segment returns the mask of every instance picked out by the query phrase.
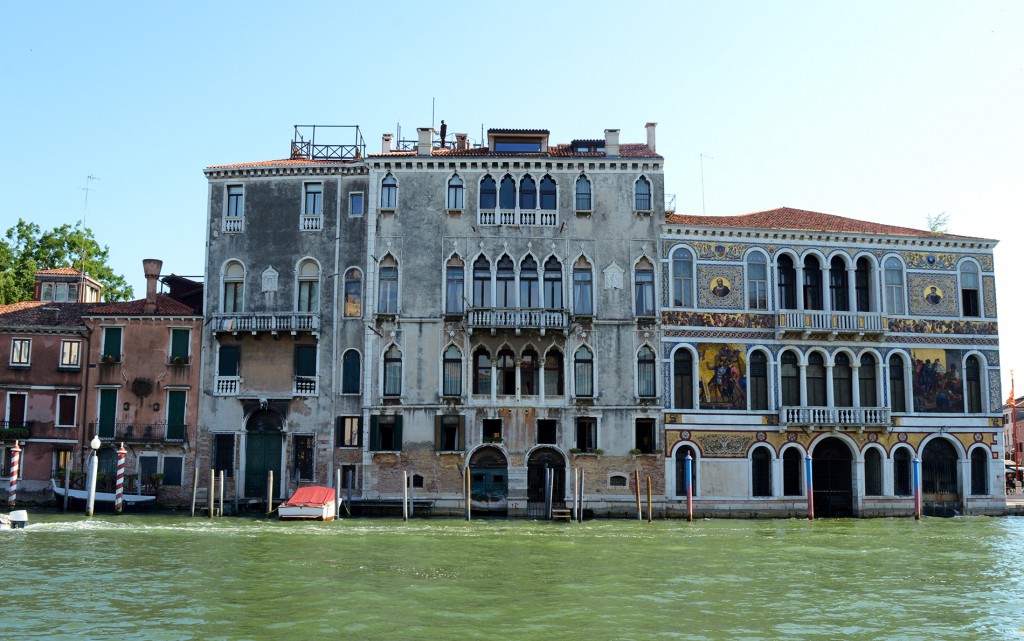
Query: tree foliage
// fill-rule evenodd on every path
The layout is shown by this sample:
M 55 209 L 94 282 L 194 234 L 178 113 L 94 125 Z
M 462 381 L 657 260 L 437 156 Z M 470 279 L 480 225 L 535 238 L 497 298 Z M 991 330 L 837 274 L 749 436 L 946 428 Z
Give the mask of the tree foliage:
M 103 285 L 103 299 L 109 301 L 131 300 L 134 291 L 122 275 L 115 274 L 109 264 L 109 250 L 107 246 L 100 247 L 91 230 L 80 223 L 74 225 L 64 224 L 44 233 L 38 224 L 19 219 L 15 226 L 6 231 L 4 238 L 0 239 L 0 305 L 33 299 L 35 273 L 40 270 L 70 267 L 81 270 L 85 254 L 84 271 Z
M 949 215 L 944 211 L 934 215 L 928 215 L 927 219 L 929 231 L 935 235 L 940 235 L 948 232 Z

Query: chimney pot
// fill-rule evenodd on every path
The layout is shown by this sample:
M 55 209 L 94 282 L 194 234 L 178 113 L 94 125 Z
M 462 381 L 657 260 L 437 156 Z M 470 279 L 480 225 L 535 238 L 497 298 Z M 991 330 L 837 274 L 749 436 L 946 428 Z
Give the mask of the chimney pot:
M 391 146 L 393 138 L 393 134 L 386 133 L 382 135 L 382 153 L 387 154 L 391 152 Z
M 653 122 L 648 122 L 645 126 L 647 134 L 647 146 L 652 152 L 656 151 L 655 128 L 656 130 L 657 123 Z
M 619 156 L 619 135 L 620 131 L 617 129 L 605 129 L 605 154 L 609 157 L 615 157 Z
M 467 141 L 468 141 L 468 133 L 455 133 L 456 143 L 456 149 L 465 151 L 468 147 Z
M 432 148 L 432 140 L 433 128 L 417 128 L 418 138 L 417 155 L 422 156 L 430 156 Z
M 156 288 L 162 265 L 162 261 L 157 259 L 143 259 L 144 272 L 146 279 L 146 296 L 144 306 L 144 313 L 149 314 L 155 313 L 156 307 Z

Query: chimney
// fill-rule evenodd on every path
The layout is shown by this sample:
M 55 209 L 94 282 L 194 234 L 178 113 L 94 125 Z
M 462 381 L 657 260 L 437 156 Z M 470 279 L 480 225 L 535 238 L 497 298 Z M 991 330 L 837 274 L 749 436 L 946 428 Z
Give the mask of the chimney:
M 393 134 L 389 133 L 382 134 L 382 154 L 387 154 L 391 152 L 391 145 L 393 138 Z
M 146 279 L 146 295 L 144 309 L 144 314 L 154 314 L 156 310 L 156 293 L 157 281 L 159 277 L 162 266 L 162 261 L 157 259 L 143 259 L 144 272 Z
M 465 151 L 468 147 L 467 141 L 468 141 L 468 133 L 455 133 L 456 143 L 456 149 L 460 151 Z
M 657 123 L 652 122 L 648 122 L 645 126 L 647 134 L 647 146 L 652 152 L 656 151 L 655 136 L 655 130 Z
M 417 155 L 422 156 L 430 156 L 432 148 L 432 138 L 433 128 L 417 128 L 418 138 L 417 151 Z
M 43 325 L 58 325 L 59 309 L 52 307 L 45 307 L 41 309 Z
M 605 129 L 605 154 L 609 157 L 615 157 L 619 156 L 619 129 Z

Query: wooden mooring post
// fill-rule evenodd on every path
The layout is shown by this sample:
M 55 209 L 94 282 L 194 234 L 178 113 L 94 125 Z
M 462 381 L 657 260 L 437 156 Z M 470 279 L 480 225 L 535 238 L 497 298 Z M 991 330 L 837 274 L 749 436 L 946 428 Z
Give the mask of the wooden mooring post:
M 268 471 L 267 494 L 267 504 L 266 513 L 269 517 L 273 510 L 273 487 L 274 475 L 272 469 Z
M 191 517 L 195 517 L 195 511 L 197 496 L 197 492 L 199 480 L 199 472 L 198 459 L 194 469 L 193 488 L 192 492 L 191 511 Z

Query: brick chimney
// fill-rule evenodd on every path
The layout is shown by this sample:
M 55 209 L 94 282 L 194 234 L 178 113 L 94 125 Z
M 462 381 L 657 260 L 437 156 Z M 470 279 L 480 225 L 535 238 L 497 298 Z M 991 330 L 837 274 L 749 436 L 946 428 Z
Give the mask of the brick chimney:
M 432 148 L 432 138 L 433 128 L 417 128 L 418 138 L 417 151 L 417 155 L 422 156 L 430 156 Z
M 391 146 L 393 138 L 393 134 L 389 133 L 382 134 L 382 154 L 387 154 L 391 152 Z
M 456 149 L 462 151 L 466 150 L 468 147 L 467 141 L 468 139 L 468 134 L 464 133 L 455 133 L 456 143 Z
M 649 122 L 645 125 L 647 136 L 647 146 L 652 152 L 656 151 L 655 136 L 655 129 L 658 124 L 653 122 Z
M 157 259 L 143 259 L 144 272 L 146 279 L 146 296 L 144 306 L 144 314 L 154 314 L 156 310 L 156 293 L 157 281 L 159 277 L 162 266 L 162 261 Z
M 620 130 L 616 129 L 605 129 L 605 154 L 609 157 L 617 157 L 619 154 L 619 136 Z

